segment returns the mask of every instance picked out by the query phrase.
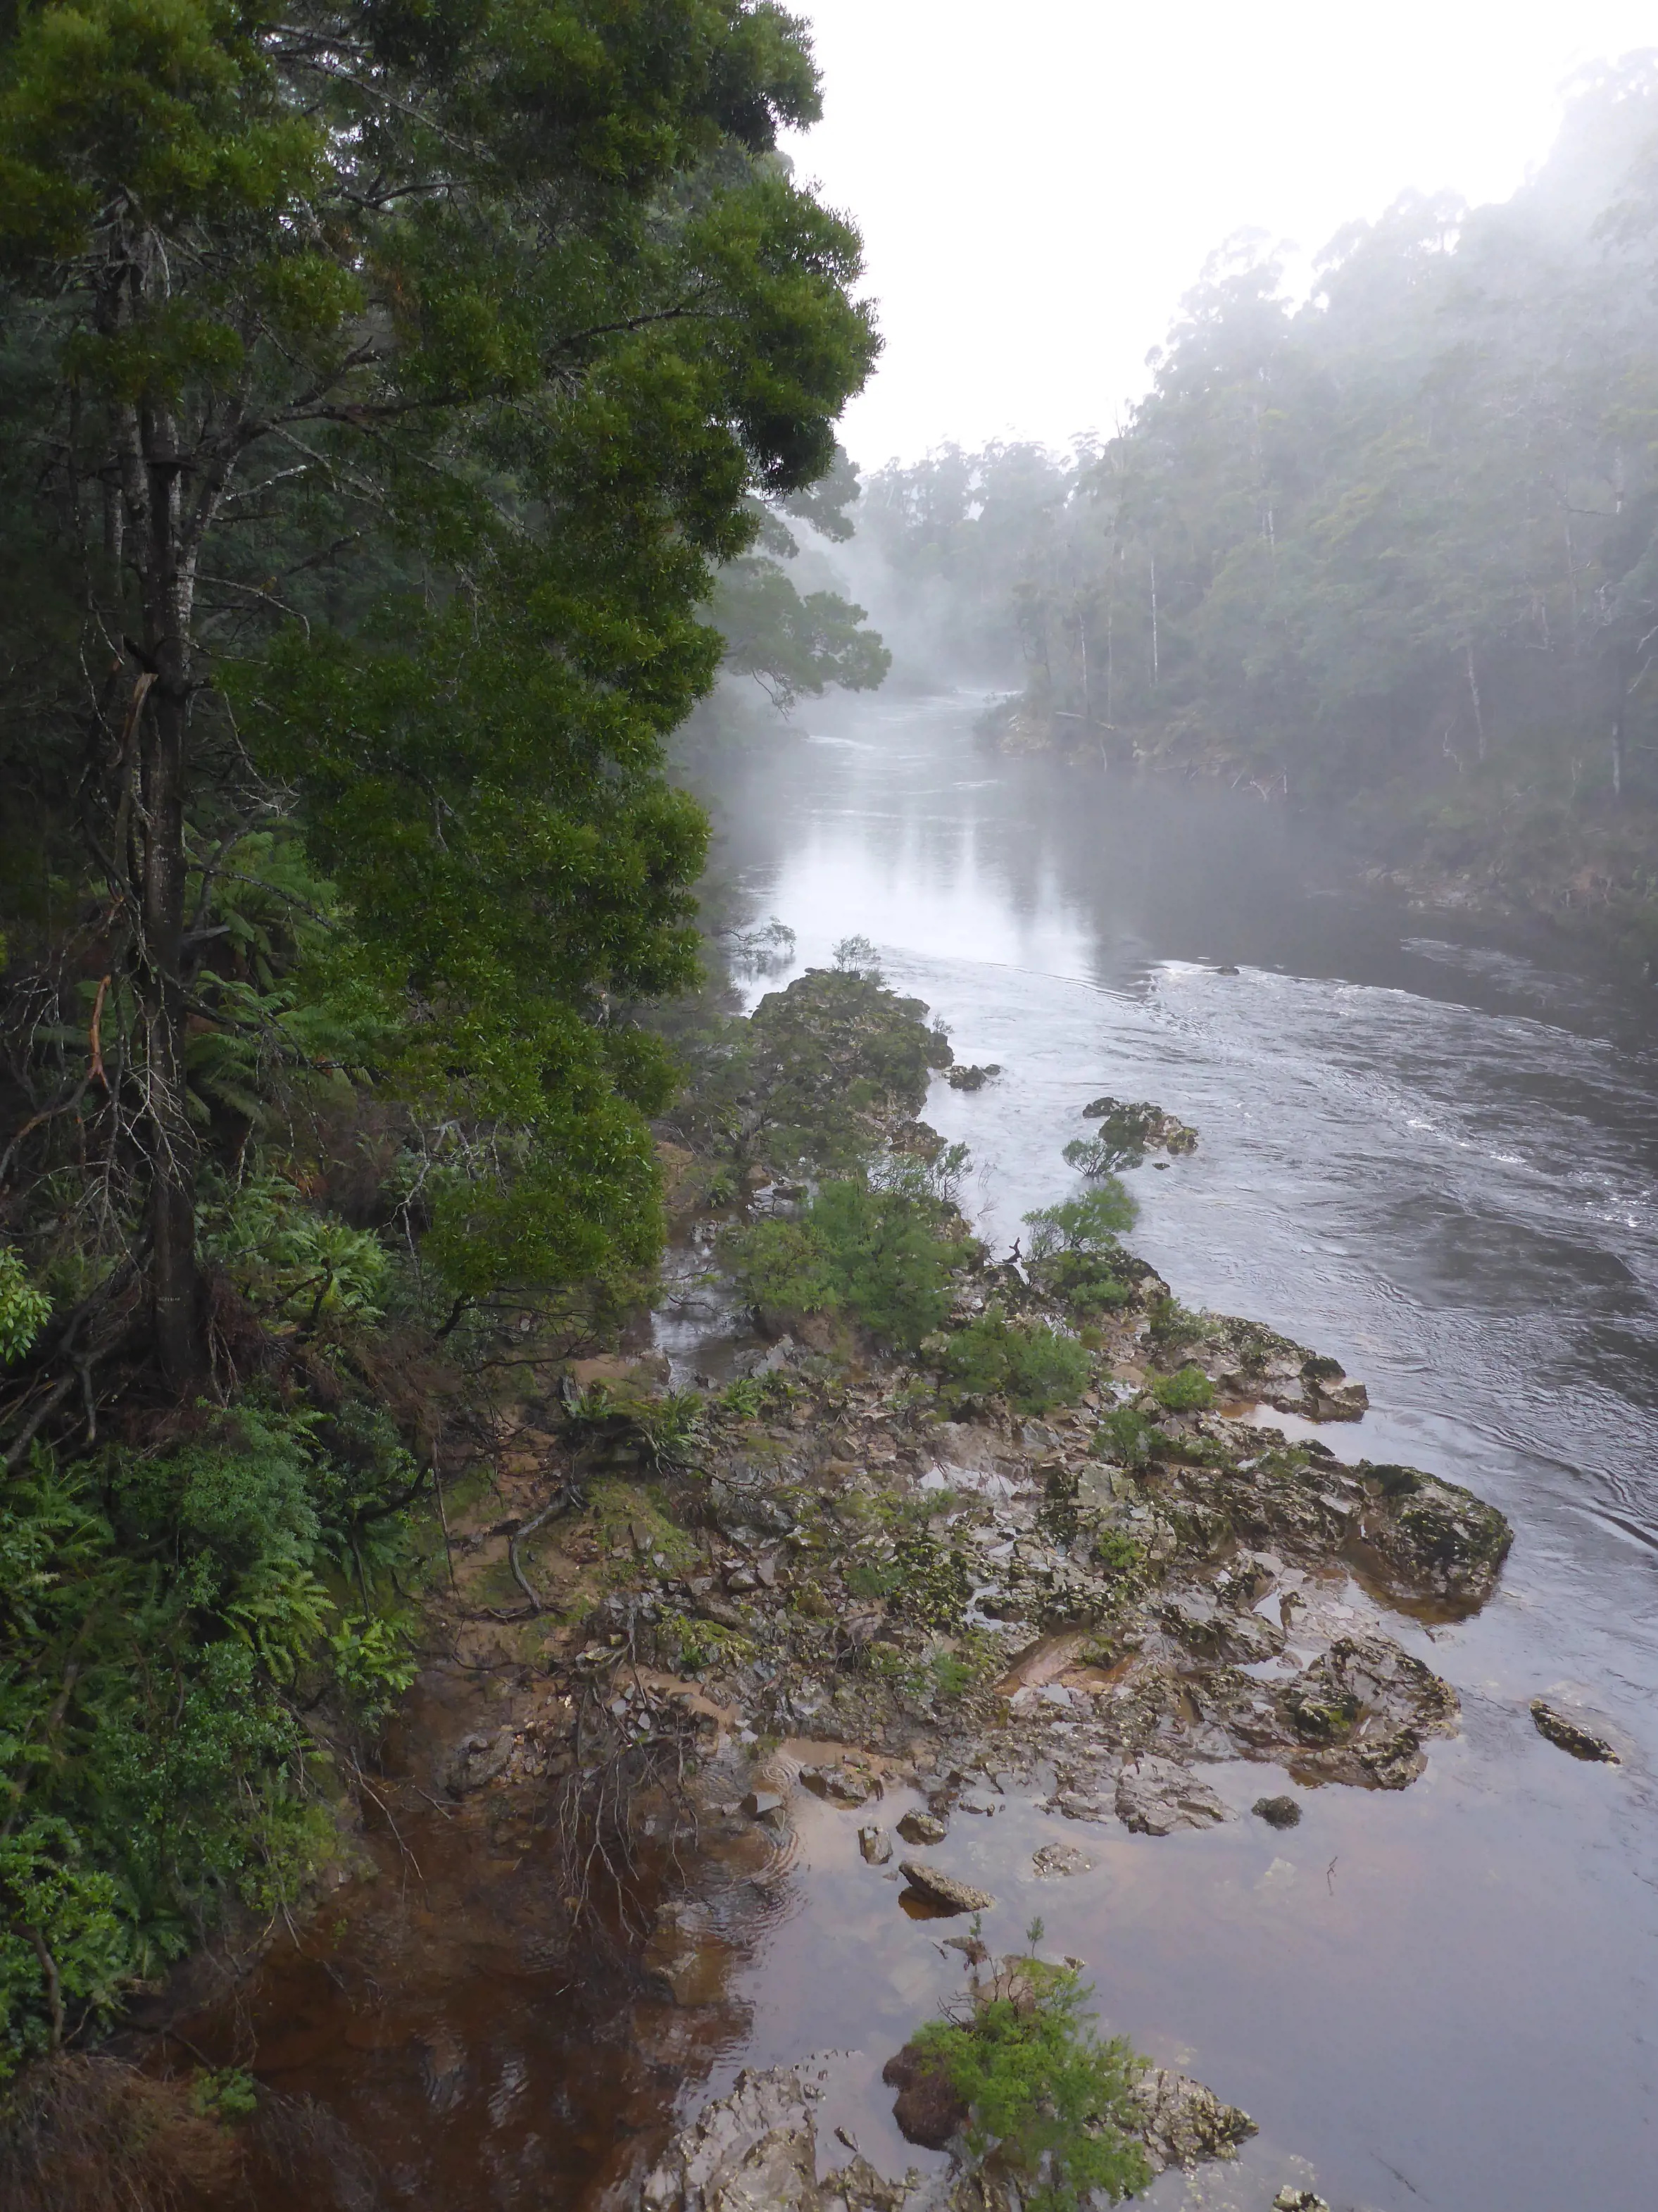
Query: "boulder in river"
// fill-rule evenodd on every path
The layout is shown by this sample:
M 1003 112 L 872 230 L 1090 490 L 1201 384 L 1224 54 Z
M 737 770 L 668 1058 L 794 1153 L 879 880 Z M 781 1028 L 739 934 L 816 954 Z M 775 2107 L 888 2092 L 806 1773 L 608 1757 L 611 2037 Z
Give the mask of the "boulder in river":
M 1585 1761 L 1620 1764 L 1620 1755 L 1607 1740 L 1594 1734 L 1540 1697 L 1531 1701 L 1530 1711 L 1538 1732 L 1574 1757 Z
M 976 1912 L 992 1910 L 995 1899 L 987 1893 L 921 1861 L 908 1859 L 900 1862 L 900 1870 L 912 1886 L 931 1904 L 946 1912 Z
M 1201 1829 L 1234 1818 L 1230 1810 L 1215 1791 L 1185 1768 L 1166 1759 L 1147 1758 L 1123 1770 L 1117 1782 L 1115 1808 L 1119 1819 L 1133 1832 L 1161 1837 L 1183 1829 Z
M 1298 1825 L 1303 1816 L 1301 1804 L 1292 1796 L 1284 1794 L 1258 1798 L 1252 1807 L 1253 1813 L 1275 1829 L 1284 1830 Z
M 1149 2068 L 1135 2083 L 1130 2095 L 1143 2118 L 1139 2134 L 1154 2172 L 1203 2160 L 1234 2158 L 1240 2145 L 1258 2132 L 1257 2124 L 1242 2109 L 1225 2104 L 1202 2083 L 1169 2069 Z
M 1411 1595 L 1431 1595 L 1468 1610 L 1484 1604 L 1491 1594 L 1512 1540 L 1512 1531 L 1503 1515 L 1465 1488 L 1407 1467 L 1362 1463 L 1357 1470 L 1365 1494 L 1357 1531 L 1366 1547 L 1382 1561 L 1391 1577 Z
M 879 1866 L 890 1863 L 893 1854 L 892 1841 L 886 1830 L 878 1824 L 871 1823 L 859 1828 L 859 1841 L 860 1854 L 865 1863 Z
M 906 1813 L 896 1824 L 898 1835 L 907 1843 L 920 1845 L 930 1845 L 943 1842 L 948 1831 L 945 1821 L 933 1814 L 916 1809 Z
M 898 2090 L 892 2114 L 907 2142 L 934 2150 L 944 2149 L 969 2121 L 969 2108 L 952 2087 L 946 2075 L 915 2043 L 909 2043 L 886 2062 L 881 2073 L 884 2083 Z

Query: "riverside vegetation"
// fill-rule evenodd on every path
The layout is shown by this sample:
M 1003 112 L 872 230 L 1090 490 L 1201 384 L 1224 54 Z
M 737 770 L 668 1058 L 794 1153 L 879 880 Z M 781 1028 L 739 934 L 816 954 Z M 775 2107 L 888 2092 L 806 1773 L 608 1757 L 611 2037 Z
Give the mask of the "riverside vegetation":
M 143 2079 L 85 2054 L 188 1952 L 282 1923 L 339 1850 L 381 1722 L 414 1677 L 446 1503 L 522 1325 L 568 1350 L 600 1335 L 647 1280 L 662 1240 L 661 1176 L 648 1123 L 675 1090 L 673 1054 L 639 1010 L 692 982 L 705 817 L 666 778 L 662 741 L 713 684 L 724 653 L 795 689 L 879 680 L 884 655 L 850 608 L 788 585 L 791 509 L 833 529 L 855 486 L 832 425 L 877 354 L 854 230 L 793 181 L 776 137 L 820 110 L 805 34 L 769 0 L 459 0 L 211 6 L 195 0 L 39 0 L 0 18 L 0 653 L 9 696 L 0 761 L 0 2195 L 18 2204 L 157 2201 L 213 2159 L 217 2090 Z
M 1579 79 L 1554 152 L 1505 204 L 1470 208 L 1449 194 L 1406 193 L 1375 222 L 1346 226 L 1319 255 L 1304 301 L 1286 287 L 1284 250 L 1264 234 L 1239 234 L 1213 255 L 1153 363 L 1152 387 L 1114 437 L 1080 441 L 1068 457 L 1021 445 L 941 452 L 872 478 L 863 526 L 890 564 L 891 613 L 941 670 L 1015 687 L 990 721 L 996 742 L 1206 777 L 1321 814 L 1378 873 L 1431 894 L 1585 926 L 1637 958 L 1658 956 L 1658 732 L 1651 679 L 1658 588 L 1658 487 L 1653 434 L 1658 62 L 1647 52 Z
M 685 1985 L 697 1940 L 671 1869 L 725 1834 L 768 1838 L 799 1785 L 851 1810 L 913 1776 L 940 1832 L 974 1792 L 1034 1789 L 1064 1817 L 1165 1833 L 1228 1816 L 1193 1764 L 1224 1753 L 1280 1762 L 1307 1781 L 1404 1788 L 1457 1717 L 1454 1693 L 1385 1633 L 1386 1601 L 1466 1611 L 1489 1593 L 1508 1539 L 1500 1518 L 1448 1483 L 1296 1445 L 1236 1418 L 1248 1401 L 1345 1420 L 1363 1400 L 1335 1364 L 1252 1324 L 1190 1313 L 1126 1246 L 1125 1154 L 1192 1138 L 1165 1116 L 1105 1101 L 1073 1194 L 1031 1218 L 1026 1263 L 996 1263 L 958 1210 L 963 1166 L 917 1118 L 950 1043 L 853 945 L 740 1020 L 690 1007 L 706 821 L 665 773 L 663 742 L 727 664 L 786 693 L 878 680 L 884 653 L 847 603 L 788 586 L 788 514 L 840 528 L 853 485 L 832 423 L 876 354 L 853 231 L 793 183 L 775 138 L 818 108 L 809 47 L 791 17 L 744 0 L 209 8 L 194 0 L 49 0 L 0 25 L 0 560 L 9 710 L 0 743 L 0 2196 L 30 2207 L 155 2206 L 314 2160 L 316 2202 L 355 2166 L 243 2064 L 179 2059 L 202 1971 L 229 1977 L 353 1874 L 422 1790 L 454 1813 L 546 1803 L 560 1882 L 544 1942 L 593 1987 Z M 1249 2124 L 1194 2085 L 1114 2058 L 1081 2101 L 1032 2089 L 1031 2049 L 1073 2087 L 1093 2062 L 1072 1989 L 1038 1959 L 989 1966 L 945 2067 L 967 2106 L 958 2179 L 1027 2194 L 1227 2148 Z M 726 1388 L 681 1389 L 635 1352 L 668 1224 L 750 1305 L 771 1349 Z M 1330 1610 L 1325 1575 L 1338 1558 L 1377 1596 L 1374 1621 Z M 804 1782 L 780 1746 L 806 1729 L 843 1747 Z M 911 1883 L 949 1905 L 949 1869 L 919 1857 Z M 1039 1636 L 1061 1654 L 1041 1684 L 1018 1670 Z
M 1364 1393 L 1336 1364 L 1255 1324 L 1187 1310 L 1121 1241 L 1133 1207 L 1107 1170 L 1031 1218 L 1029 1263 L 996 1262 L 957 1211 L 962 1164 L 916 1116 L 951 1048 L 920 1004 L 889 991 L 854 941 L 836 969 L 811 971 L 702 1034 L 698 1074 L 663 1131 L 682 1237 L 750 1301 L 762 1335 L 746 1376 L 675 1389 L 659 1356 L 619 1352 L 568 1365 L 530 1351 L 498 1421 L 493 1485 L 454 1522 L 457 1585 L 440 1610 L 458 1657 L 495 1671 L 500 1701 L 416 1762 L 423 1785 L 481 1808 L 552 1791 L 551 1832 L 583 1842 L 580 1863 L 636 1897 L 634 1971 L 670 2002 L 705 2003 L 714 1929 L 698 1869 L 765 1861 L 805 1791 L 855 1820 L 872 1881 L 894 1856 L 881 1797 L 907 1786 L 924 1802 L 899 1824 L 909 1896 L 925 1911 L 969 1913 L 992 1902 L 949 1870 L 950 1825 L 1027 1792 L 1079 1830 L 1112 1820 L 1154 1838 L 1235 1817 L 1200 1770 L 1214 1759 L 1271 1761 L 1303 1784 L 1405 1789 L 1459 1720 L 1455 1692 L 1388 1632 L 1394 1606 L 1455 1619 L 1491 1594 L 1509 1540 L 1503 1519 L 1461 1488 L 1401 1467 L 1346 1462 L 1241 1418 L 1252 1402 L 1320 1421 L 1361 1418 Z M 924 2033 L 905 2063 L 950 2082 L 944 2131 L 960 2203 L 1066 2203 L 1067 2173 L 1119 2190 L 1169 2164 L 1230 2153 L 1253 2124 L 1199 2086 L 1088 2039 L 1077 1984 L 1037 1955 L 993 1962 L 973 1937 L 974 1987 L 950 2029 Z M 819 2177 L 809 2080 L 786 2069 L 746 2077 L 671 2146 L 644 2185 L 659 2212 L 742 2202 L 920 2207 L 934 2183 L 883 2178 L 861 2160 Z M 1052 2066 L 1082 2104 L 1041 2090 L 1021 2120 L 1017 2084 Z M 641 1838 L 680 1869 L 645 1881 Z M 1051 1851 L 1038 1870 L 1062 1877 L 1084 1855 Z

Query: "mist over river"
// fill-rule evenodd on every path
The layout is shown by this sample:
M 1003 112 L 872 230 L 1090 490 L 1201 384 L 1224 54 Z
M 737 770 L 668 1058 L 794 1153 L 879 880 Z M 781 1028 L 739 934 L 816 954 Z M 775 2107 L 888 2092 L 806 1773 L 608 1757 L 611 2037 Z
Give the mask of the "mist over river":
M 1159 2211 L 1264 2212 L 1284 2186 L 1315 2188 L 1336 2212 L 1644 2212 L 1653 2203 L 1658 2007 L 1658 994 L 1570 968 L 1566 948 L 1345 890 L 1315 829 L 1254 799 L 1111 779 L 1098 764 L 998 757 L 973 738 L 976 700 L 881 698 L 810 708 L 796 728 L 708 767 L 725 902 L 796 931 L 795 968 L 826 963 L 847 934 L 873 939 L 888 976 L 949 1024 L 957 1057 L 1005 1071 L 976 1093 L 933 1083 L 927 1118 L 973 1152 L 965 1201 L 999 1257 L 1029 1211 L 1077 1188 L 1060 1152 L 1099 1093 L 1157 1101 L 1199 1132 L 1198 1152 L 1129 1175 L 1142 1214 L 1130 1240 L 1187 1304 L 1254 1317 L 1337 1359 L 1370 1388 L 1369 1413 L 1319 1432 L 1340 1457 L 1412 1464 L 1472 1488 L 1509 1516 L 1515 1540 L 1494 1598 L 1473 1618 L 1383 1610 L 1344 1566 L 1327 1568 L 1318 1601 L 1340 1634 L 1380 1629 L 1455 1686 L 1462 1722 L 1407 1789 L 1297 1784 L 1301 1823 L 1277 1832 L 1249 1810 L 1282 1771 L 1230 1759 L 1201 1769 L 1236 1820 L 1163 1837 L 1062 1816 L 1017 1782 L 950 1821 L 947 1869 L 992 1894 L 984 1941 L 1006 1953 L 1040 1915 L 1044 1954 L 1083 1961 L 1105 2027 L 1253 2114 L 1260 2130 L 1236 2162 L 1164 2173 L 1145 2199 Z M 482 1665 L 434 1668 L 394 1732 L 388 1767 L 404 1794 L 365 1829 L 381 1879 L 353 1885 L 191 2035 L 215 2062 L 249 2063 L 304 2126 L 253 2178 L 257 2212 L 508 2212 L 552 2205 L 625 2212 L 675 2124 L 749 2067 L 812 2061 L 823 2073 L 819 2146 L 839 2127 L 889 2176 L 940 2160 L 899 2136 L 881 2064 L 963 1986 L 962 1960 L 858 1848 L 858 1817 L 795 1784 L 834 1745 L 728 1741 L 715 1796 L 762 1782 L 790 1799 L 780 1829 L 744 1820 L 647 1869 L 647 1907 L 684 1886 L 707 1942 L 671 2002 L 621 1942 L 572 1960 L 556 1804 L 544 1791 L 479 1790 L 459 1808 L 433 1794 L 432 1750 L 477 1722 Z M 678 1373 L 731 1370 L 732 1313 L 697 1245 L 672 1255 L 682 1284 L 653 1324 Z M 1622 1764 L 1581 1764 L 1536 1732 L 1528 1705 L 1542 1694 L 1612 1739 Z M 920 1805 L 912 1775 L 886 1790 L 883 1821 Z M 1086 1858 L 1068 1879 L 1038 1876 L 1042 1848 Z M 1044 1720 L 1057 1765 L 1072 1724 Z
M 1177 2059 L 1261 2123 L 1239 2170 L 1212 2172 L 1199 2201 L 1264 2205 L 1299 2154 L 1333 2205 L 1469 2212 L 1636 2212 L 1653 2202 L 1658 2008 L 1658 994 L 1570 969 L 1565 949 L 1345 890 L 1315 830 L 1251 797 L 1136 784 L 1048 758 L 1001 759 L 974 743 L 975 701 L 885 698 L 803 709 L 799 734 L 720 763 L 714 791 L 723 869 L 798 935 L 798 966 L 823 963 L 849 933 L 872 939 L 891 982 L 925 999 L 950 1027 L 957 1060 L 1003 1064 L 1002 1079 L 973 1095 L 935 1085 L 927 1117 L 974 1152 L 968 1197 L 982 1233 L 1005 1249 L 1023 1213 L 1073 1186 L 1059 1153 L 1096 1093 L 1154 1099 L 1200 1131 L 1197 1155 L 1128 1178 L 1143 1209 L 1132 1241 L 1187 1303 L 1256 1317 L 1340 1359 L 1371 1394 L 1363 1424 L 1322 1432 L 1341 1457 L 1405 1460 L 1473 1488 L 1510 1516 L 1516 1540 L 1495 1601 L 1466 1623 L 1390 1627 L 1461 1692 L 1464 1726 L 1406 1792 L 1318 1790 L 1287 1838 L 1250 1821 L 1165 1840 L 1090 1832 L 1091 1875 L 1041 1887 L 1049 1947 L 1085 1960 L 1105 2021 L 1165 2063 Z M 928 1933 L 858 1886 L 848 1824 L 830 1814 L 802 1824 L 794 1873 L 737 1978 L 752 2025 L 714 2073 L 854 2046 L 881 2057 L 957 1978 Z M 1601 1717 L 1628 1752 L 1619 1768 L 1580 1765 L 1536 1735 L 1527 1702 L 1546 1692 Z M 911 2160 L 875 2087 L 850 2097 L 863 2147 L 890 2172 Z M 981 1863 L 1004 1870 L 1045 1824 L 1009 1808 Z M 1262 1776 L 1242 1768 L 1216 1785 L 1246 1807 Z M 1186 2202 L 1172 2172 L 1151 2201 Z

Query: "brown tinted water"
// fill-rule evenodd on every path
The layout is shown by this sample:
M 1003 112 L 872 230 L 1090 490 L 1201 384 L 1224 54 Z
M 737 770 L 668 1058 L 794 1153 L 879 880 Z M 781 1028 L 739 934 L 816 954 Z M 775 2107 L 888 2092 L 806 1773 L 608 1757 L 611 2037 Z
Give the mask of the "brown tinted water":
M 986 1233 L 1011 1239 L 1022 1212 L 1069 1187 L 1059 1151 L 1097 1092 L 1156 1098 L 1202 1133 L 1197 1156 L 1133 1178 L 1145 1212 L 1134 1241 L 1188 1303 L 1254 1316 L 1333 1353 L 1370 1386 L 1370 1415 L 1325 1437 L 1344 1455 L 1405 1459 L 1471 1485 L 1510 1516 L 1517 1538 L 1497 1598 L 1470 1622 L 1389 1621 L 1461 1694 L 1464 1726 L 1407 1792 L 1309 1791 L 1301 1826 L 1276 1835 L 1246 1811 L 1282 1778 L 1256 1765 L 1211 1772 L 1242 1817 L 1218 1831 L 1158 1839 L 1051 1819 L 1015 1794 L 989 1819 L 957 1819 L 939 1858 L 998 1896 L 986 1935 L 1005 1947 L 1040 1912 L 1048 1948 L 1085 1961 L 1108 2023 L 1253 2112 L 1263 2131 L 1214 2200 L 1261 2209 L 1286 2179 L 1369 2212 L 1641 2212 L 1654 2201 L 1658 1841 L 1651 1774 L 1658 1747 L 1658 999 L 1499 932 L 1331 890 L 1319 838 L 1274 810 L 1204 793 L 1139 791 L 1048 762 L 1002 763 L 974 749 L 971 702 L 878 702 L 839 710 L 721 773 L 725 864 L 818 962 L 851 931 L 874 938 L 891 976 L 950 1021 L 958 1056 L 1008 1070 L 977 1095 L 937 1089 L 928 1118 L 974 1147 Z M 773 1866 L 707 1865 L 717 1913 L 711 2005 L 643 2003 L 610 1954 L 571 1958 L 553 1865 L 529 1820 L 475 1810 L 398 1820 L 409 1854 L 380 1838 L 380 1878 L 270 1961 L 246 2001 L 262 2078 L 314 2101 L 321 2161 L 260 2184 L 260 2207 L 416 2204 L 460 2212 L 617 2201 L 671 2115 L 746 2064 L 824 2055 L 831 2112 L 881 2164 L 926 2163 L 896 2136 L 878 2079 L 882 2060 L 959 1980 L 959 1960 L 856 1852 L 854 1818 L 802 1796 L 792 1846 Z M 1580 1765 L 1536 1735 L 1527 1706 L 1539 1692 L 1578 1698 L 1629 1749 L 1621 1768 Z M 1042 1839 L 1080 1845 L 1088 1872 L 1039 1882 L 1029 1855 Z M 688 1312 L 664 1340 L 690 1363 L 700 1322 Z M 1187 2183 L 1167 2176 L 1153 2202 L 1181 2203 Z

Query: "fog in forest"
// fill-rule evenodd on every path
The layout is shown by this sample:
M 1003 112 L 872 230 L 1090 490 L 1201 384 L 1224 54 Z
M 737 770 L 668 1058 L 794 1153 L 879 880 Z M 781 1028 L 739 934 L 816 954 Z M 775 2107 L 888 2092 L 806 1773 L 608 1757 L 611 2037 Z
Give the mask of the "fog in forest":
M 1658 1886 L 1658 51 L 1633 0 L 1128 10 L 980 0 L 32 0 L 0 15 L 0 2212 L 1647 2212 Z

